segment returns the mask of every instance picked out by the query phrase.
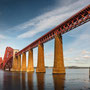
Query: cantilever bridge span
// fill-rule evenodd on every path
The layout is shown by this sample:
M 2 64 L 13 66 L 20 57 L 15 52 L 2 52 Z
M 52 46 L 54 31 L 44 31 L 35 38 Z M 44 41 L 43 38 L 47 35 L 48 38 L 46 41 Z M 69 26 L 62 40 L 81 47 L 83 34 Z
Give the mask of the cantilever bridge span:
M 38 47 L 38 61 L 37 65 L 36 72 L 45 72 L 46 70 L 45 71 L 44 58 L 44 43 L 54 38 L 55 38 L 55 45 L 54 49 L 55 47 L 54 56 L 54 62 L 53 73 L 65 73 L 65 70 L 63 56 L 63 51 L 62 38 L 62 34 L 63 34 L 69 31 L 74 29 L 75 28 L 76 28 L 81 25 L 89 21 L 90 21 L 90 5 L 87 6 L 65 21 L 47 33 L 42 36 L 38 39 L 33 42 L 23 49 L 19 51 L 20 50 L 15 50 L 9 47 L 7 47 L 11 50 L 9 51 L 5 51 L 9 53 L 7 54 L 6 52 L 5 57 L 6 57 L 1 64 L 1 68 L 5 69 L 9 68 L 9 70 L 14 71 L 34 71 L 33 62 L 33 48 Z M 26 52 L 28 52 L 28 66 L 26 69 Z M 22 56 L 22 65 L 21 62 L 21 54 Z

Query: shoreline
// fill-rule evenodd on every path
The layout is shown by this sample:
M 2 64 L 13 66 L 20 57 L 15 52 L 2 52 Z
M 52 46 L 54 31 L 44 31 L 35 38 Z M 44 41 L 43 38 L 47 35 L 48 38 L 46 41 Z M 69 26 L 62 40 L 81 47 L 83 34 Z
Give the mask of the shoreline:
M 65 67 L 65 69 L 89 69 L 90 67 Z M 44 67 L 48 69 L 53 69 L 53 67 Z M 35 67 L 34 67 L 35 69 L 37 68 Z

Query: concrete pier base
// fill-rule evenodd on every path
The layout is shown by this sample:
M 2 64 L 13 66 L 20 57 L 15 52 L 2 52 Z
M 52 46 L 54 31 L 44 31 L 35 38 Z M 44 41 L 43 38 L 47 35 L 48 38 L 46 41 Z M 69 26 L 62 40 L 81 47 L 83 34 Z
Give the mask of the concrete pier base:
M 39 44 L 38 47 L 38 61 L 37 65 L 36 72 L 46 72 L 45 66 L 44 63 L 44 48 L 43 44 Z
M 26 71 L 27 70 L 26 67 L 26 52 L 22 54 L 22 60 L 21 71 Z
M 33 50 L 31 50 L 33 49 L 29 50 L 28 55 L 28 65 L 27 72 L 33 72 L 34 71 L 33 60 Z
M 54 55 L 54 62 L 53 73 L 55 73 L 64 74 L 65 72 L 64 62 L 63 57 L 63 51 L 62 40 L 62 36 L 60 35 L 56 35 L 55 38 L 55 42 Z

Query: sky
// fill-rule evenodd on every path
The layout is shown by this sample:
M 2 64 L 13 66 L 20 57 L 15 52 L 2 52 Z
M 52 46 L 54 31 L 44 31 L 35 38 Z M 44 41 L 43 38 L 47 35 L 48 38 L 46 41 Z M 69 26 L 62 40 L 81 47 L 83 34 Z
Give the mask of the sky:
M 5 52 L 6 47 L 9 46 L 13 48 L 13 49 L 17 49 L 21 50 L 22 49 L 35 40 L 61 23 L 86 6 L 90 4 L 90 1 L 88 0 L 0 0 L 0 56 L 3 57 Z M 64 60 L 65 66 L 75 66 L 90 67 L 90 22 L 89 22 L 85 24 L 77 28 L 76 28 L 69 32 L 63 35 L 63 46 Z M 45 66 L 53 66 L 54 62 L 54 39 L 44 44 L 45 63 Z M 37 66 L 37 56 L 38 48 L 34 48 L 36 49 L 33 49 L 34 53 L 33 58 L 34 56 L 34 66 Z M 28 59 L 27 62 L 28 64 Z M 28 55 L 28 52 L 27 53 Z

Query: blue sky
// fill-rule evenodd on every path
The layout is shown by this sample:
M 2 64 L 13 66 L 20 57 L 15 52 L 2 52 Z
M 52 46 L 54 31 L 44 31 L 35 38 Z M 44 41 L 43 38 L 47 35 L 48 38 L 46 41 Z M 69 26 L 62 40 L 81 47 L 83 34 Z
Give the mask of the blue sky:
M 86 6 L 90 4 L 90 1 L 88 0 L 47 0 L 6 0 L 0 0 L 0 56 L 3 56 L 5 51 L 5 48 L 8 46 L 12 47 L 12 48 L 21 50 L 23 48 L 32 42 L 37 39 L 44 34 L 49 31 L 56 26 L 80 10 Z M 64 58 L 65 66 L 90 66 L 90 26 L 90 22 L 87 23 L 63 35 L 63 42 Z M 45 48 L 45 65 L 48 66 L 52 66 L 54 61 L 54 39 L 44 44 Z M 37 61 L 37 48 L 35 48 L 34 51 L 34 64 L 36 67 Z

